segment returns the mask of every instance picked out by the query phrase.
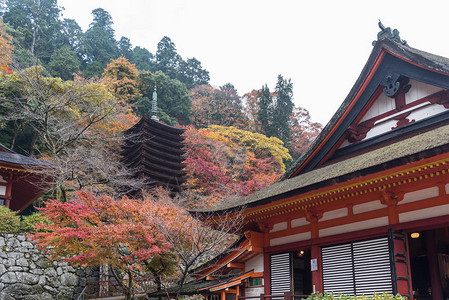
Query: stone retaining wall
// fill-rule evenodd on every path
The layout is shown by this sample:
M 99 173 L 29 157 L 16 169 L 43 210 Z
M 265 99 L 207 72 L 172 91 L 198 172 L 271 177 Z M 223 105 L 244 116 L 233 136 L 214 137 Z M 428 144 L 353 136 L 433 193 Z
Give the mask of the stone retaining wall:
M 50 299 L 75 299 L 79 295 L 86 285 L 87 279 L 92 275 L 90 269 L 86 268 L 75 268 L 65 263 L 50 262 L 24 234 L 0 234 L 0 300 L 11 300 L 22 299 L 27 300 Z

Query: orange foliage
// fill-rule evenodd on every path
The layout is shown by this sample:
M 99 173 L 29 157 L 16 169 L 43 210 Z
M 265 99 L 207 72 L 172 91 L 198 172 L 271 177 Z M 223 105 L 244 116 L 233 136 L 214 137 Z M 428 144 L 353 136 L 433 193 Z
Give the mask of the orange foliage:
M 9 66 L 11 64 L 12 60 L 11 56 L 13 51 L 13 47 L 11 43 L 12 39 L 12 37 L 6 33 L 6 30 L 4 25 L 1 19 L 0 20 L 0 72 L 4 72 L 9 74 L 13 72 Z
M 51 199 L 46 203 L 46 207 L 41 209 L 42 214 L 52 222 L 49 226 L 42 224 L 38 227 L 46 232 L 38 232 L 31 236 L 42 250 L 48 252 L 53 260 L 61 260 L 80 265 L 97 266 L 101 264 L 107 264 L 112 267 L 124 271 L 141 270 L 143 261 L 149 260 L 155 255 L 160 255 L 169 251 L 169 245 L 165 241 L 164 237 L 148 219 L 147 214 L 153 214 L 158 208 L 151 199 L 144 201 L 125 198 L 117 200 L 107 196 L 94 197 L 93 193 L 78 191 L 78 201 L 62 203 Z
M 293 112 L 291 119 L 290 125 L 291 135 L 291 149 L 294 155 L 294 156 L 298 157 L 305 152 L 312 142 L 316 138 L 323 128 L 322 124 L 316 122 L 312 122 L 309 112 L 307 109 L 300 107 L 294 107 Z

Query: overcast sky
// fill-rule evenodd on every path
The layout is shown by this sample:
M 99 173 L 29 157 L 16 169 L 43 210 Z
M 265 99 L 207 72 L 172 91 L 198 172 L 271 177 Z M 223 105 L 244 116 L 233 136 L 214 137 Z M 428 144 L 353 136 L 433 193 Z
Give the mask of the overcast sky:
M 278 74 L 293 79 L 295 104 L 309 110 L 314 121 L 318 121 L 325 125 L 349 92 L 361 71 L 372 49 L 372 43 L 379 30 L 377 23 L 379 18 L 386 27 L 398 28 L 402 39 L 406 40 L 410 46 L 449 58 L 449 24 L 448 19 L 449 1 L 382 1 L 349 1 L 251 0 L 119 0 L 58 0 L 58 4 L 64 8 L 63 17 L 75 19 L 85 31 L 92 21 L 91 10 L 100 7 L 111 13 L 117 40 L 124 36 L 129 38 L 133 46 L 146 47 L 153 55 L 162 36 L 169 36 L 176 45 L 178 53 L 184 58 L 196 57 L 210 74 L 211 84 L 218 87 L 228 82 L 234 84 L 240 95 L 267 84 L 273 90 Z

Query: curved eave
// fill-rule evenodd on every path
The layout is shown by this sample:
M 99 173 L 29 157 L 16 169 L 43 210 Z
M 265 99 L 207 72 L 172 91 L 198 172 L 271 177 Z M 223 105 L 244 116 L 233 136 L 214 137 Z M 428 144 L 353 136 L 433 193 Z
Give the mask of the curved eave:
M 158 157 L 163 160 L 172 162 L 176 164 L 180 163 L 184 161 L 184 157 L 182 155 L 172 154 L 149 147 L 147 145 L 143 144 L 140 146 L 136 146 L 131 152 L 131 148 L 130 147 L 129 151 L 124 153 L 122 151 L 122 156 L 124 157 L 123 161 L 131 161 L 135 159 L 140 159 L 141 156 L 148 155 L 155 157 Z
M 184 139 L 181 135 L 185 132 L 185 128 L 179 128 L 167 125 L 157 121 L 155 121 L 144 116 L 141 120 L 132 127 L 125 131 L 124 130 L 124 134 L 127 135 L 144 130 L 158 135 L 167 137 L 170 140 L 181 141 Z
M 186 179 L 180 176 L 175 176 L 167 175 L 167 173 L 159 172 L 156 170 L 143 167 L 140 171 L 146 174 L 150 176 L 149 177 L 160 182 L 168 183 L 171 182 L 171 183 L 175 182 L 181 184 L 186 181 Z M 179 174 L 182 175 L 184 174 Z
M 170 160 L 165 160 L 157 156 L 152 155 L 147 152 L 143 152 L 145 153 L 139 153 L 138 156 L 127 157 L 123 157 L 122 162 L 123 162 L 129 166 L 134 166 L 139 163 L 140 163 L 142 159 L 148 160 L 149 161 L 155 164 L 165 166 L 169 168 L 178 169 L 182 169 L 186 167 L 185 163 L 169 161 Z

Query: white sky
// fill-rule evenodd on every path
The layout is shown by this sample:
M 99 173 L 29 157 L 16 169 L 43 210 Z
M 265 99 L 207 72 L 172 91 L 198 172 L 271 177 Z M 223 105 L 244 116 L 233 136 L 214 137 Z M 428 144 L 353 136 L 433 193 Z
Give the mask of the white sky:
M 100 7 L 111 13 L 117 40 L 122 36 L 129 37 L 133 46 L 146 47 L 153 55 L 161 38 L 166 35 L 175 43 L 179 54 L 185 59 L 195 57 L 201 61 L 203 68 L 209 71 L 212 86 L 220 86 L 228 82 L 232 83 L 241 95 L 254 89 L 260 89 L 265 82 L 273 91 L 278 73 L 293 80 L 295 104 L 309 110 L 314 121 L 318 121 L 325 125 L 345 98 L 361 71 L 372 49 L 371 42 L 376 39 L 378 28 L 377 23 L 380 18 L 385 26 L 399 29 L 401 38 L 407 41 L 410 46 L 449 58 L 449 24 L 448 19 L 449 1 L 420 1 L 410 0 L 404 1 L 378 0 L 374 1 L 316 0 L 226 0 L 58 0 L 58 4 L 64 7 L 63 17 L 75 19 L 85 31 L 92 21 L 91 10 Z

